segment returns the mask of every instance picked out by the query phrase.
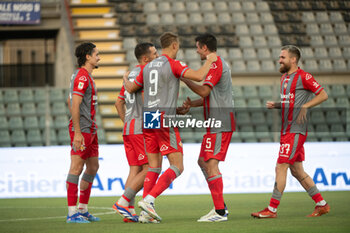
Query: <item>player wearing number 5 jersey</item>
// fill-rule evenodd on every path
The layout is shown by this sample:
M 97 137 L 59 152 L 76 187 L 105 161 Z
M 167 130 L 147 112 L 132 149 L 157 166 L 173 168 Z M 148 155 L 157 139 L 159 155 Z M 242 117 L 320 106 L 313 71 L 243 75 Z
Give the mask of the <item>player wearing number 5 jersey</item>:
M 297 64 L 300 58 L 300 51 L 296 46 L 289 45 L 282 47 L 279 59 L 280 67 L 280 72 L 282 73 L 280 90 L 281 102 L 267 102 L 267 109 L 280 108 L 281 112 L 282 123 L 280 143 L 280 149 L 276 167 L 276 175 L 273 193 L 268 207 L 261 211 L 250 214 L 254 217 L 261 218 L 273 218 L 277 217 L 277 208 L 280 203 L 281 198 L 286 185 L 287 171 L 290 168 L 291 173 L 300 183 L 315 202 L 316 206 L 312 214 L 307 217 L 317 217 L 329 212 L 330 208 L 320 193 L 311 177 L 305 172 L 303 167 L 304 155 L 304 149 L 303 145 L 307 136 L 307 113 L 308 109 L 320 104 L 328 98 L 326 91 L 316 82 L 312 75 L 299 68 Z
M 125 89 L 131 93 L 142 87 L 144 88 L 144 105 L 145 109 L 158 109 L 153 114 L 154 119 L 164 116 L 164 113 L 172 115 L 176 113 L 176 106 L 179 90 L 179 86 L 180 78 L 182 77 L 199 81 L 203 80 L 209 70 L 211 63 L 216 61 L 216 56 L 212 54 L 208 55 L 207 60 L 203 66 L 198 70 L 192 70 L 185 64 L 179 61 L 175 60 L 179 47 L 179 40 L 177 35 L 169 32 L 167 32 L 161 35 L 160 40 L 163 54 L 158 58 L 147 64 L 134 83 L 129 82 L 124 75 Z M 155 200 L 164 190 L 168 188 L 172 181 L 182 173 L 183 169 L 183 156 L 181 139 L 177 128 L 165 128 L 161 127 L 158 129 L 144 129 L 144 135 L 146 143 L 146 150 L 149 162 L 149 169 L 144 182 L 144 199 L 138 203 L 139 207 L 150 214 L 154 218 L 160 221 L 160 216 L 155 212 L 154 205 Z M 167 155 L 170 166 L 159 178 L 157 184 L 156 182 L 161 170 L 162 159 L 162 155 Z
M 188 97 L 183 106 L 196 107 L 203 106 L 205 120 L 210 119 L 220 120 L 222 124 L 220 128 L 207 128 L 207 133 L 204 135 L 198 162 L 208 184 L 214 204 L 214 208 L 206 215 L 201 217 L 197 222 L 216 222 L 227 221 L 227 212 L 223 197 L 223 182 L 222 175 L 219 169 L 219 161 L 225 161 L 226 155 L 235 126 L 233 111 L 231 71 L 224 59 L 218 56 L 217 61 L 213 63 L 203 85 L 199 85 L 189 80 L 182 79 L 188 87 L 202 98 L 197 100 L 191 101 Z M 213 52 L 216 53 L 217 47 L 217 41 L 214 35 L 208 34 L 204 34 L 195 38 L 196 42 L 197 52 L 200 56 L 202 60 L 206 60 L 206 55 Z
M 122 196 L 113 206 L 124 218 L 124 222 L 138 222 L 138 217 L 134 209 L 135 194 L 143 187 L 143 182 L 148 169 L 148 162 L 145 150 L 142 129 L 143 99 L 141 90 L 131 94 L 127 92 L 123 85 L 115 105 L 120 117 L 124 123 L 123 137 L 125 150 L 127 158 L 130 168 L 128 177 L 125 186 L 125 191 Z M 134 81 L 147 63 L 158 57 L 157 51 L 154 45 L 150 43 L 140 43 L 135 48 L 135 55 L 139 63 L 128 75 L 129 80 Z

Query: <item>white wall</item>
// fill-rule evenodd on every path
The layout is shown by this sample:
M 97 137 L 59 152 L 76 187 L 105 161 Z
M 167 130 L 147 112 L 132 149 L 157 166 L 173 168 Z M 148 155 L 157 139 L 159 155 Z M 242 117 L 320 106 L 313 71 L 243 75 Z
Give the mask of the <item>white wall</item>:
M 65 146 L 57 147 L 15 148 L 0 148 L 0 198 L 33 197 L 66 197 L 65 182 L 70 161 L 70 148 Z M 224 193 L 233 193 L 271 192 L 274 184 L 274 170 L 279 148 L 279 143 L 246 143 L 242 144 L 231 144 L 225 162 L 220 165 L 224 180 Z M 350 143 L 337 143 L 306 143 L 305 147 L 306 155 L 305 169 L 311 177 L 313 177 L 321 191 L 328 190 L 350 190 Z M 92 196 L 118 196 L 122 194 L 128 172 L 128 168 L 123 145 L 101 145 L 100 150 L 100 169 L 93 185 Z M 184 159 L 185 171 L 173 184 L 171 189 L 166 190 L 164 194 L 200 194 L 209 193 L 207 185 L 200 170 L 197 165 L 200 144 L 184 144 Z M 286 191 L 304 191 L 298 182 L 289 174 Z M 163 171 L 169 166 L 166 160 L 163 164 Z

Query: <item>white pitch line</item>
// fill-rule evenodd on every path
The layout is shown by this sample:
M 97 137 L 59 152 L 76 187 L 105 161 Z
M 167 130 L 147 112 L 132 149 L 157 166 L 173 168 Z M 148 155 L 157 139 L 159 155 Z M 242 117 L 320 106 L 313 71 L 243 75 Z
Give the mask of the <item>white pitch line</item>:
M 62 208 L 67 208 L 67 206 L 54 207 L 50 206 L 45 206 L 39 207 L 35 206 L 31 207 L 27 206 L 21 207 L 1 206 L 0 205 L 0 209 L 47 209 L 51 208 L 55 209 Z M 90 207 L 89 205 L 88 209 L 98 209 L 109 210 L 113 210 L 113 208 L 107 207 Z
M 7 222 L 24 221 L 43 220 L 55 219 L 59 219 L 61 218 L 63 219 L 67 217 L 68 216 L 55 216 L 51 217 L 46 217 L 30 218 L 26 218 L 12 219 L 0 220 L 0 222 Z M 110 212 L 95 213 L 93 214 L 97 216 L 102 215 L 114 214 L 117 212 L 113 211 L 108 211 Z M 95 207 L 90 207 L 90 209 L 95 209 L 104 208 L 106 207 L 101 207 L 93 208 Z M 112 208 L 108 208 L 106 209 L 110 209 Z M 41 207 L 36 207 L 39 208 Z

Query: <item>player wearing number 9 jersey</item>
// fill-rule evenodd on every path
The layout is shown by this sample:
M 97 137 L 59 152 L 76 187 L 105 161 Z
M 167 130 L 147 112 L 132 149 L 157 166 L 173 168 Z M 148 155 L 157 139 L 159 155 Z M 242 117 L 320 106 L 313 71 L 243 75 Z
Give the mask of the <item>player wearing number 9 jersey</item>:
M 207 61 L 199 70 L 192 70 L 184 63 L 175 60 L 179 47 L 179 40 L 177 35 L 169 32 L 167 32 L 161 35 L 160 40 L 163 54 L 158 58 L 147 64 L 134 83 L 129 82 L 124 75 L 124 79 L 126 90 L 131 93 L 142 87 L 144 88 L 144 107 L 148 109 L 159 110 L 151 114 L 156 118 L 165 113 L 172 115 L 176 113 L 176 106 L 179 90 L 179 82 L 181 77 L 199 81 L 203 80 L 209 70 L 211 63 L 217 60 L 216 56 L 212 54 L 208 55 Z M 146 143 L 146 150 L 149 162 L 149 169 L 144 182 L 144 199 L 137 204 L 153 217 L 160 221 L 161 219 L 154 209 L 154 201 L 164 190 L 168 188 L 172 181 L 182 173 L 183 169 L 183 159 L 181 139 L 177 128 L 166 128 L 160 127 L 160 129 L 144 129 L 144 135 Z M 159 178 L 157 184 L 156 182 L 161 170 L 162 159 L 162 155 L 167 155 L 170 166 Z
M 279 157 L 277 161 L 275 183 L 273 193 L 268 207 L 261 211 L 250 214 L 254 217 L 261 218 L 273 218 L 277 217 L 277 208 L 280 203 L 281 198 L 286 185 L 287 171 L 289 167 L 292 174 L 300 183 L 308 193 L 311 198 L 315 201 L 316 205 L 314 212 L 308 217 L 317 217 L 329 212 L 330 208 L 320 193 L 311 177 L 305 172 L 303 167 L 304 155 L 304 148 L 303 146 L 307 136 L 307 110 L 310 108 L 320 104 L 328 98 L 326 91 L 315 80 L 312 75 L 299 68 L 297 65 L 301 55 L 298 47 L 291 45 L 282 47 L 279 59 L 280 67 L 280 71 L 282 74 L 280 92 L 281 98 L 280 102 L 267 101 L 267 108 L 281 108 L 282 122 Z
M 142 121 L 143 95 L 141 90 L 131 94 L 127 92 L 123 85 L 115 105 L 119 115 L 124 123 L 123 138 L 125 150 L 130 169 L 128 177 L 125 186 L 125 190 L 122 196 L 113 206 L 124 218 L 125 222 L 131 221 L 136 223 L 138 219 L 134 208 L 134 204 L 135 196 L 139 190 L 143 187 L 143 182 L 148 169 L 148 162 L 144 145 L 144 139 L 142 129 Z M 140 43 L 135 48 L 134 52 L 139 64 L 129 73 L 128 78 L 130 81 L 134 81 L 147 63 L 158 57 L 157 51 L 154 45 L 150 43 Z

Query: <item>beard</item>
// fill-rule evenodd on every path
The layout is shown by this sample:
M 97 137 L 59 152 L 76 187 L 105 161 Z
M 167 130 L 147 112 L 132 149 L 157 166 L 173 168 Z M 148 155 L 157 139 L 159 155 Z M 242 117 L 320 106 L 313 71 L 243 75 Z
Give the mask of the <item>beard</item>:
M 279 70 L 281 74 L 282 72 L 282 74 L 288 72 L 290 69 L 290 65 L 287 65 L 283 63 L 283 65 L 282 63 Z

